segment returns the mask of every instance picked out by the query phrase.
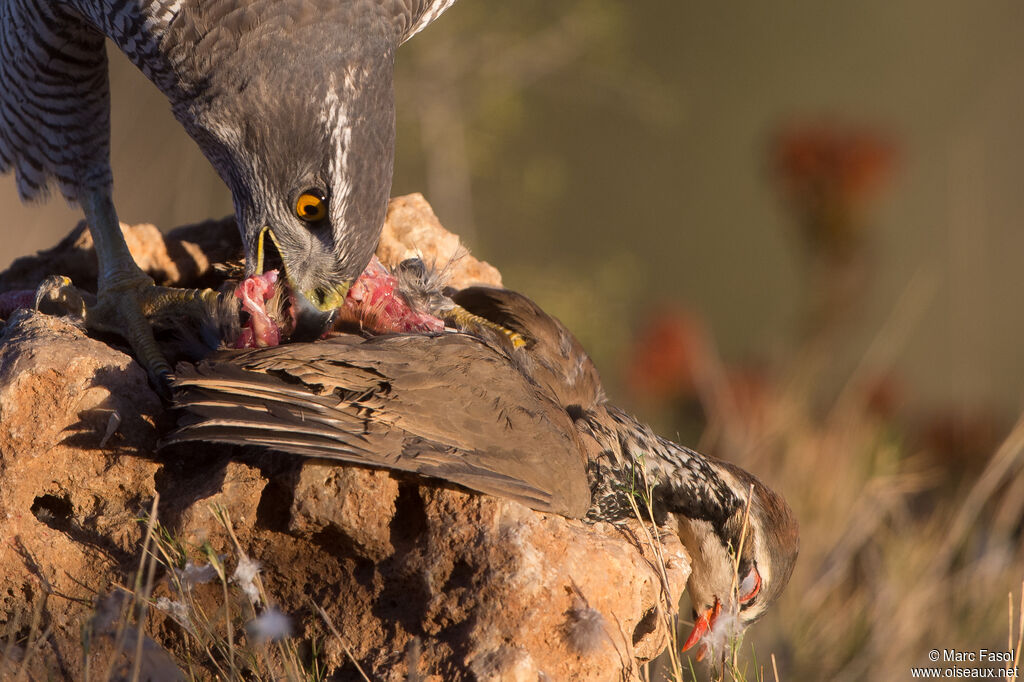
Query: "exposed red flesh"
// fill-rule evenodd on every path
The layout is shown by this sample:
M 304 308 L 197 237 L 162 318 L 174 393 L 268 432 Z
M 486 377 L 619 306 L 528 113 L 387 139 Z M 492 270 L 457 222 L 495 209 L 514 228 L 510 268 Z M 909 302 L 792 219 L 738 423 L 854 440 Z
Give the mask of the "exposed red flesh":
M 378 333 L 399 332 L 441 332 L 444 328 L 444 322 L 438 318 L 426 313 L 421 313 L 412 309 L 397 292 L 398 281 L 374 256 L 364 271 L 351 287 L 341 310 L 368 330 Z
M 361 328 L 374 333 L 406 332 L 413 333 L 441 332 L 444 328 L 444 322 L 435 316 L 413 310 L 398 292 L 398 280 L 374 256 L 364 271 L 351 287 L 339 312 L 341 317 L 359 324 Z M 234 348 L 251 348 L 280 345 L 282 338 L 281 325 L 266 312 L 266 303 L 273 295 L 279 276 L 275 269 L 260 275 L 253 275 L 240 282 L 234 294 L 242 303 L 242 307 L 249 315 L 238 338 L 233 343 Z
M 253 275 L 242 280 L 234 292 L 236 297 L 241 300 L 243 310 L 249 314 L 249 318 L 243 325 L 241 333 L 235 341 L 234 348 L 253 348 L 279 345 L 281 340 L 280 326 L 267 313 L 265 304 L 273 296 L 278 278 L 278 270 L 271 270 L 261 275 Z

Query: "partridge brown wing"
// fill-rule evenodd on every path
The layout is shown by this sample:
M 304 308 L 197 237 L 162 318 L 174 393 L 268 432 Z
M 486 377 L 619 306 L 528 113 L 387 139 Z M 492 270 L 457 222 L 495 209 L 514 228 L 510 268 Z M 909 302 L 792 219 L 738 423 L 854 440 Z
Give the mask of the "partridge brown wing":
M 465 333 L 436 336 L 402 335 L 366 339 L 345 335 L 311 344 L 294 344 L 215 356 L 195 367 L 181 365 L 174 383 L 177 400 L 191 415 L 166 442 L 199 440 L 263 446 L 280 451 L 402 471 L 442 479 L 480 492 L 515 499 L 535 509 L 575 517 L 585 516 L 591 500 L 583 451 L 570 418 L 543 388 L 526 379 L 504 353 Z
M 526 296 L 511 290 L 489 287 L 475 286 L 452 293 L 452 300 L 473 314 L 519 334 L 526 340 L 526 348 L 509 354 L 512 360 L 518 364 L 522 373 L 551 393 L 555 401 L 569 409 L 576 406 L 583 410 L 594 409 L 606 400 L 597 369 L 581 344 L 560 320 L 548 314 Z

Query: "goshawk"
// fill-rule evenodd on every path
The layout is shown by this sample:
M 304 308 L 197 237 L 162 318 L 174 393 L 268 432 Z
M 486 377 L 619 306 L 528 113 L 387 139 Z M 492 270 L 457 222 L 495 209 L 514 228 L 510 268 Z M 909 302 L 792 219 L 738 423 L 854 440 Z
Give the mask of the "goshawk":
M 2 0 L 0 8 L 0 172 L 15 170 L 22 200 L 41 199 L 54 182 L 66 199 L 83 207 L 99 259 L 99 298 L 85 320 L 89 326 L 123 334 L 154 377 L 170 373 L 144 316 L 152 310 L 199 295 L 158 289 L 134 262 L 121 234 L 111 195 L 112 176 L 109 159 L 109 97 L 105 39 L 109 37 L 168 98 L 173 112 L 230 188 L 250 274 L 263 265 L 263 242 L 273 241 L 293 288 L 322 310 L 336 306 L 374 252 L 391 186 L 394 149 L 393 61 L 396 48 L 439 16 L 455 0 Z

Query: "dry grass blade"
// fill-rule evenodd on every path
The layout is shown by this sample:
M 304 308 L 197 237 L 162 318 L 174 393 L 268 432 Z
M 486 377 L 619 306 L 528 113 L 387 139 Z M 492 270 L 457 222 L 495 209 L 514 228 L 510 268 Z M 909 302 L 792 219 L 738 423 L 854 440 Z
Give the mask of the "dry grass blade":
M 131 680 L 136 682 L 140 679 L 144 636 L 144 624 L 149 595 L 152 594 L 153 583 L 156 565 L 156 555 L 150 549 L 156 524 L 159 499 L 159 493 L 154 495 L 147 524 L 139 570 L 136 580 L 136 587 L 135 594 L 138 595 L 143 575 L 147 576 L 142 599 L 137 599 L 138 609 L 136 616 L 136 638 Z
M 928 268 L 920 268 L 915 273 L 898 298 L 887 319 L 862 357 L 837 399 L 832 412 L 836 416 L 849 414 L 857 395 L 861 393 L 865 379 L 870 372 L 876 372 L 881 367 L 891 366 L 899 352 L 905 345 L 911 333 L 915 330 L 933 298 L 938 285 L 936 273 Z
M 337 639 L 346 654 L 362 678 L 366 682 L 372 682 L 360 665 L 330 617 L 320 605 L 310 600 L 310 602 L 318 612 L 332 633 Z
M 29 679 L 29 665 L 34 655 L 50 635 L 52 627 L 48 626 L 40 633 L 39 627 L 48 595 L 44 594 L 42 598 L 36 601 L 33 611 L 33 615 L 29 631 L 27 636 L 22 661 L 14 680 Z
M 1023 414 L 995 453 L 960 507 L 934 563 L 934 571 L 944 571 L 948 569 L 957 551 L 974 525 L 985 503 L 992 498 L 994 493 L 1021 465 L 1024 460 L 1024 416 Z
M 642 485 L 641 490 L 631 490 L 627 496 L 635 517 L 638 521 L 647 543 L 655 557 L 655 563 L 662 586 L 663 603 L 658 603 L 658 608 L 669 636 L 668 650 L 671 679 L 680 682 L 684 679 L 677 632 L 679 623 L 677 606 L 668 602 L 668 597 L 671 593 L 663 545 L 660 540 L 655 538 L 648 527 L 648 523 L 657 528 L 653 504 L 653 491 L 646 475 L 642 459 L 634 468 L 634 482 L 638 477 Z M 641 510 L 635 498 L 639 495 L 644 504 L 646 516 Z
M 739 544 L 734 557 L 733 573 L 732 592 L 734 597 L 738 597 L 739 576 L 738 572 L 744 546 L 749 528 L 749 516 L 754 488 L 752 483 L 749 488 L 745 506 L 740 535 Z
M 1019 617 L 1017 625 L 1018 635 L 1016 647 L 1012 646 L 1013 642 L 1013 621 L 1012 598 L 1012 593 L 1010 593 L 1010 632 L 1009 639 L 1010 645 L 1010 650 L 1015 652 L 1013 663 L 1013 671 L 1019 671 L 1021 662 L 1022 648 L 1024 645 L 1024 581 L 1022 581 L 1020 602 L 1018 611 Z M 1010 667 L 1008 662 L 1007 668 Z
M 3 673 L 11 660 L 12 662 L 16 644 L 16 634 L 20 628 L 22 611 L 18 610 L 13 616 L 12 620 L 5 624 L 8 629 L 7 641 L 4 647 L 0 661 L 0 673 Z
M 289 640 L 285 642 L 283 638 L 275 638 L 273 642 L 284 667 L 284 674 L 290 680 L 298 680 L 302 678 L 301 669 L 294 643 Z M 211 509 L 213 513 L 227 533 L 238 558 L 239 562 L 250 562 L 251 560 L 239 541 L 228 513 L 224 508 L 218 505 Z M 258 569 L 252 577 L 252 582 L 256 588 L 260 600 L 264 606 L 264 615 L 273 609 L 273 603 L 266 590 Z M 268 670 L 276 667 L 271 660 L 269 651 L 264 648 L 261 652 L 264 663 Z M 243 589 L 253 606 L 251 598 L 247 591 Z M 255 609 L 252 615 L 255 621 Z

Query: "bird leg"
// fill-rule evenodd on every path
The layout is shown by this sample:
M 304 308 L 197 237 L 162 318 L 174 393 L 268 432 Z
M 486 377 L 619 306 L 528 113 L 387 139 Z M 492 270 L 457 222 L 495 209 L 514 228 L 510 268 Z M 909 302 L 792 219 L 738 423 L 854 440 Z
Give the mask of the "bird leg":
M 457 304 L 453 304 L 452 308 L 446 311 L 443 317 L 447 322 L 458 329 L 465 331 L 476 332 L 486 329 L 498 332 L 507 337 L 513 348 L 520 348 L 527 345 L 527 341 L 522 335 L 499 324 L 471 312 Z
M 211 291 L 176 289 L 155 286 L 154 281 L 139 268 L 127 247 L 108 188 L 89 191 L 84 194 L 82 205 L 95 246 L 98 262 L 97 296 L 95 300 L 73 288 L 68 277 L 51 277 L 37 291 L 36 307 L 46 312 L 48 306 L 55 305 L 82 319 L 89 330 L 116 334 L 127 340 L 140 364 L 146 369 L 155 386 L 165 391 L 171 370 L 156 341 L 148 318 L 174 308 L 188 314 L 203 315 L 203 305 L 217 294 Z

